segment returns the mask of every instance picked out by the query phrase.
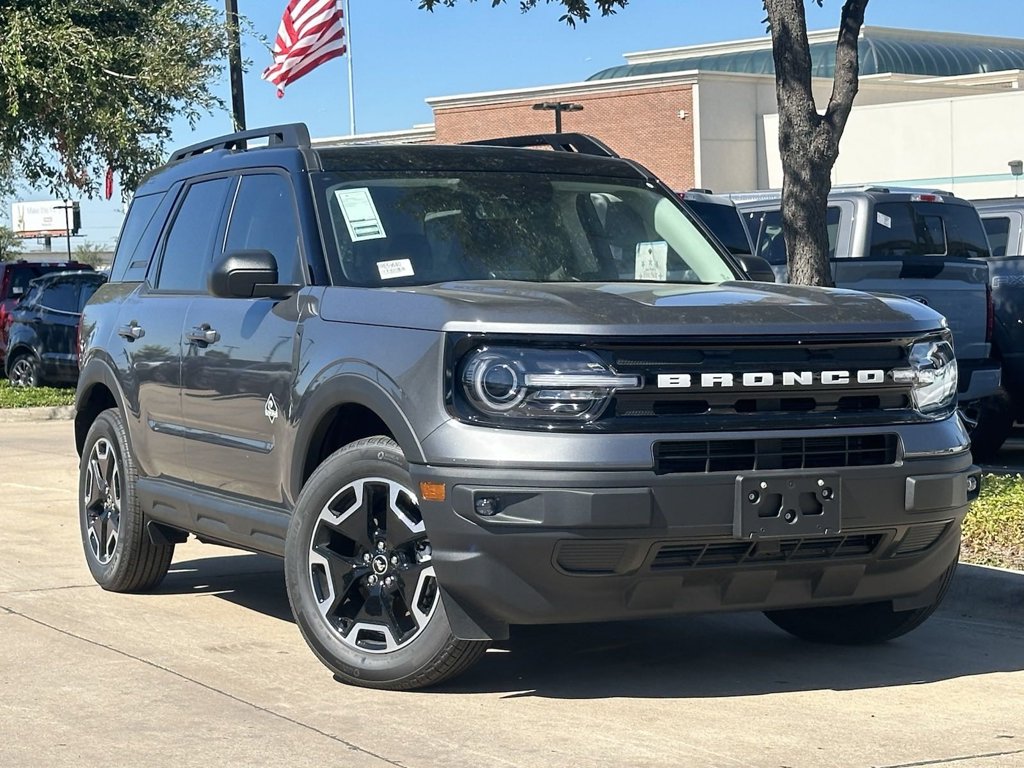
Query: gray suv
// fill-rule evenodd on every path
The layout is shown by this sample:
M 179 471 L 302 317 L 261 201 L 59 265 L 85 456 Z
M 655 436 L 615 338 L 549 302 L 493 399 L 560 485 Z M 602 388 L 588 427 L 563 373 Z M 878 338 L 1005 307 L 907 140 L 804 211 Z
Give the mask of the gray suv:
M 80 523 L 86 561 L 99 585 L 114 591 L 152 590 L 167 573 L 175 545 L 188 537 L 281 556 L 294 620 L 310 648 L 342 681 L 401 690 L 438 683 L 468 668 L 513 625 L 627 619 L 706 611 L 764 611 L 778 626 L 809 641 L 875 643 L 909 632 L 936 609 L 957 565 L 961 523 L 980 481 L 956 407 L 957 367 L 943 318 L 920 303 L 892 297 L 750 282 L 758 260 L 731 256 L 654 175 L 583 135 L 519 137 L 473 146 L 313 147 L 302 124 L 226 136 L 182 150 L 143 181 L 128 212 L 109 280 L 83 312 L 75 433 L 80 456 Z

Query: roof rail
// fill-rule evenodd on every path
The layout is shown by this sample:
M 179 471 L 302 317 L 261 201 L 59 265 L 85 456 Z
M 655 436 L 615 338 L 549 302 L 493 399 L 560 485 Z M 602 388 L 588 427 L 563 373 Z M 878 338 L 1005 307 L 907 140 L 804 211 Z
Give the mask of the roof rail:
M 172 154 L 169 163 L 217 150 L 247 150 L 249 140 L 267 138 L 269 146 L 284 147 L 309 148 L 311 144 L 308 128 L 303 122 L 255 129 L 222 136 L 177 150 Z
M 545 146 L 557 151 L 585 154 L 613 158 L 620 158 L 616 152 L 599 140 L 589 135 L 578 133 L 557 133 L 555 134 L 538 134 L 496 138 L 468 142 L 464 144 L 524 148 Z

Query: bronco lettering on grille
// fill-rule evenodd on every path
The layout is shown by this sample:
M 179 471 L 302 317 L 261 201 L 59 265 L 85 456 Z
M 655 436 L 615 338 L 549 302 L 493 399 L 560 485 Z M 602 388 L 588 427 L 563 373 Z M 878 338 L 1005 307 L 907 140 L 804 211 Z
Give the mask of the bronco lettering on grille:
M 751 389 L 777 387 L 802 387 L 818 385 L 878 385 L 886 383 L 886 374 L 884 370 L 873 369 L 854 371 L 841 370 L 816 372 L 808 371 L 762 372 L 749 372 L 741 374 L 723 373 L 679 374 L 659 374 L 657 385 L 659 389 L 730 389 L 739 387 Z

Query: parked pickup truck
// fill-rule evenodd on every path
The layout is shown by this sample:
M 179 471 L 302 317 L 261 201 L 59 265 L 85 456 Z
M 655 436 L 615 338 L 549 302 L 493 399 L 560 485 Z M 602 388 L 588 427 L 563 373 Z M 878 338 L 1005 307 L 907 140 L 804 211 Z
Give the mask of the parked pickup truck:
M 1000 365 L 991 352 L 993 313 L 988 274 L 989 246 L 977 212 L 971 203 L 945 192 L 865 186 L 833 188 L 829 196 L 827 221 L 833 277 L 836 287 L 907 296 L 944 314 L 951 330 L 960 371 L 959 408 L 972 428 L 972 449 L 980 460 L 990 458 L 1005 439 L 997 406 L 1000 395 Z M 755 253 L 768 260 L 781 283 L 788 280 L 787 256 L 782 231 L 779 190 L 730 195 L 745 216 L 755 243 Z
M 989 266 L 994 309 L 993 354 L 1001 363 L 1003 374 L 1003 391 L 988 404 L 992 414 L 988 418 L 998 430 L 996 436 L 1001 444 L 1009 434 L 1014 422 L 1024 418 L 1024 287 L 1024 197 L 973 201 L 984 224 L 992 251 Z

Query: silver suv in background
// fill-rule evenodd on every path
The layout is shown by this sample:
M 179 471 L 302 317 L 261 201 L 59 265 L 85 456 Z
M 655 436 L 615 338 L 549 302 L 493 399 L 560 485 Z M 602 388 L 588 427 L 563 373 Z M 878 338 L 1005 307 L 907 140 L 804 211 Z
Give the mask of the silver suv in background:
M 960 373 L 959 404 L 967 420 L 972 423 L 973 450 L 980 459 L 994 455 L 1005 438 L 996 406 L 1000 395 L 1000 365 L 991 352 L 993 311 L 988 274 L 989 245 L 977 211 L 970 203 L 946 192 L 872 186 L 834 187 L 829 196 L 827 223 L 834 284 L 838 287 L 910 297 L 944 314 L 953 334 Z M 782 234 L 781 193 L 776 190 L 729 195 L 745 218 L 758 255 L 770 262 L 779 282 L 788 282 L 787 254 Z

